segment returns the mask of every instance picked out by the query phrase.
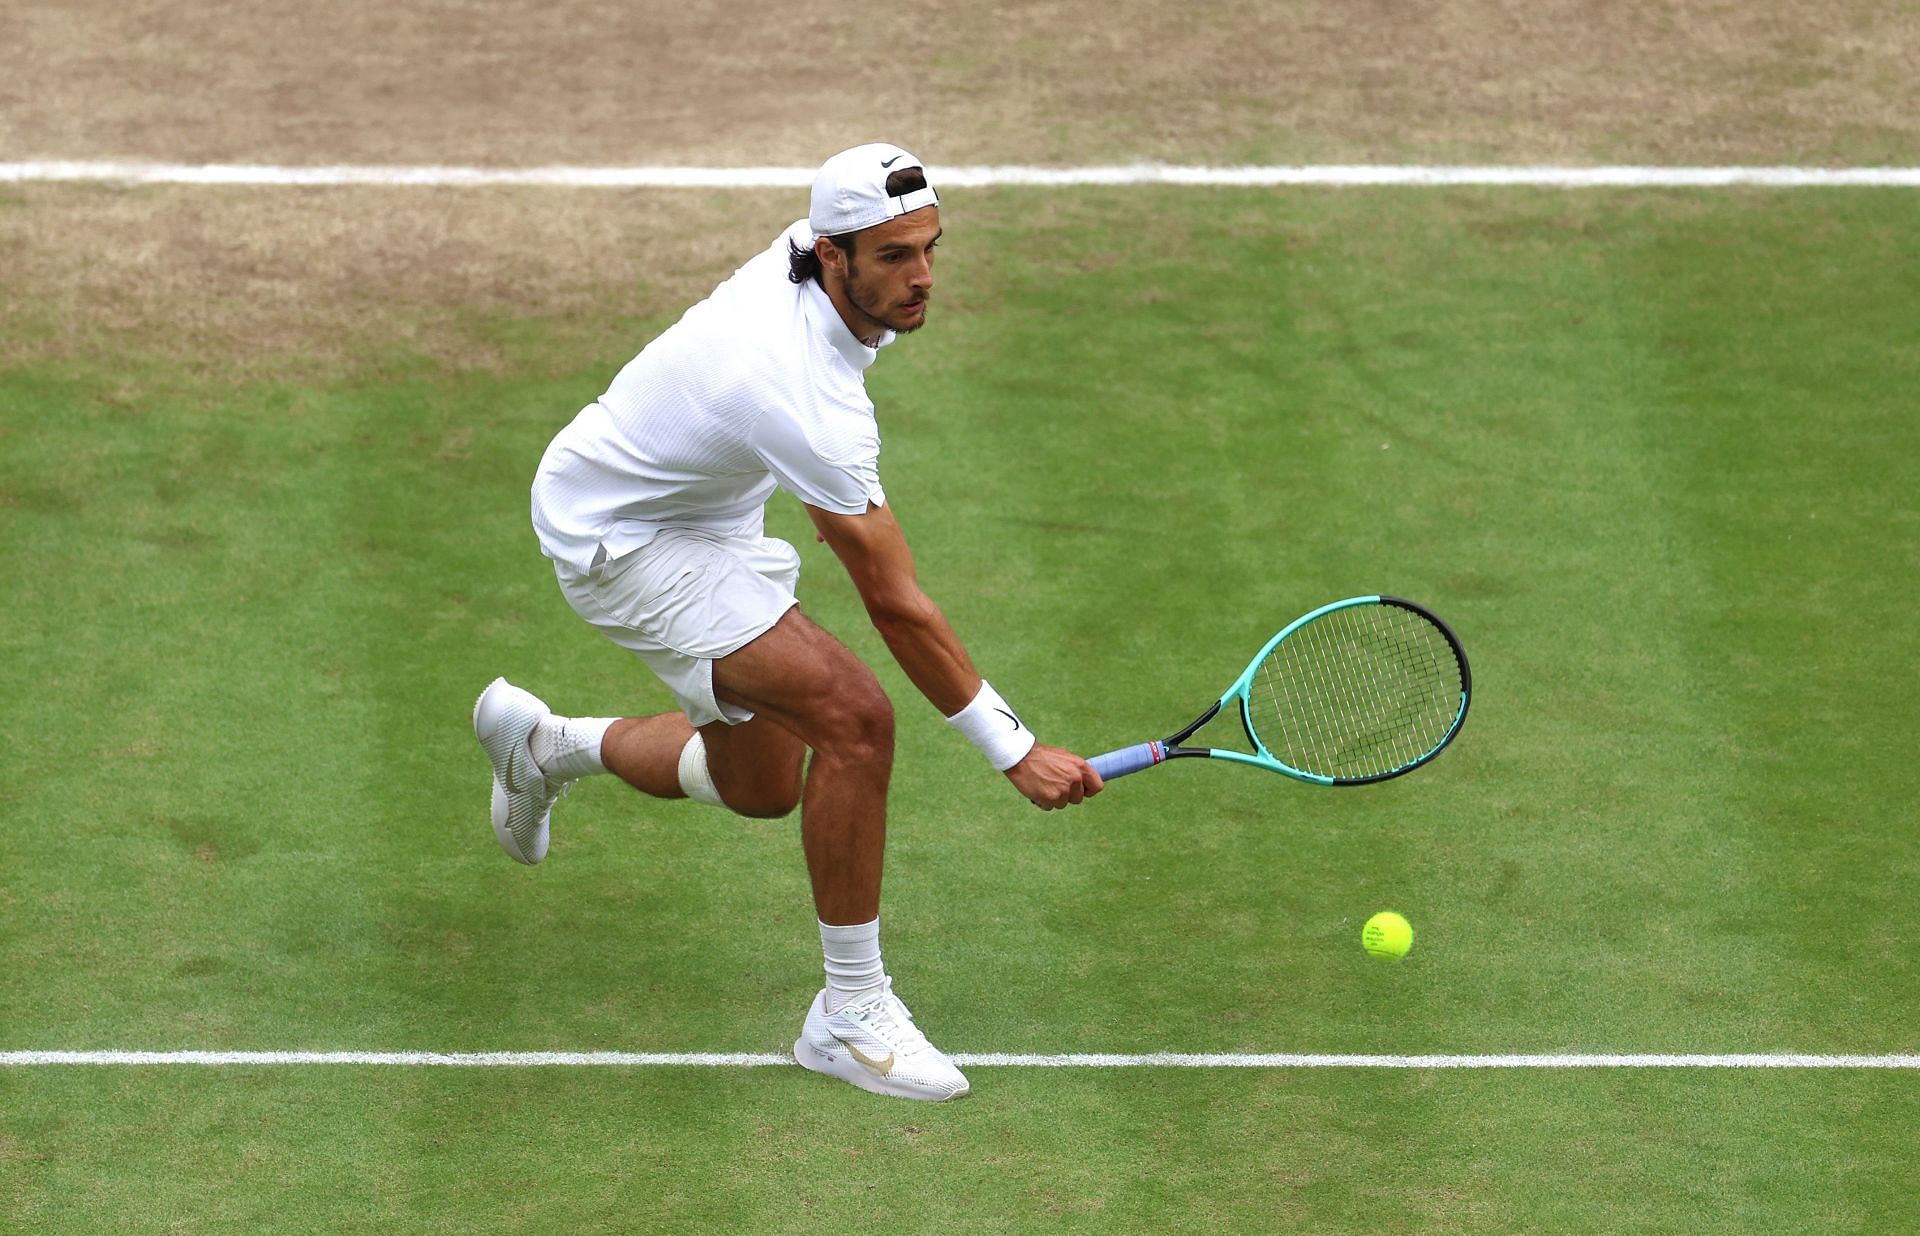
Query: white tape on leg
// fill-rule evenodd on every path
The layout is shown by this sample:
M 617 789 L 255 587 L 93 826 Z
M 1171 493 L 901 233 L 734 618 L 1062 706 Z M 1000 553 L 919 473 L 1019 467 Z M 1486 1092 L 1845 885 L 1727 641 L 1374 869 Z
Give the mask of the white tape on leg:
M 684 746 L 678 762 L 678 781 L 686 796 L 701 803 L 724 808 L 725 804 L 718 793 L 711 776 L 706 755 L 704 741 L 700 733 L 696 731 Z

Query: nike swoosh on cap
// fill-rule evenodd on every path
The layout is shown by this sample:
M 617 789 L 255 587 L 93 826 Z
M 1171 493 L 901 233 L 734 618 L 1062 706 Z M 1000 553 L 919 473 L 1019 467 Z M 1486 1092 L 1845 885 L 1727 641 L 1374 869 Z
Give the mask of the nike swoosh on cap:
M 881 162 L 881 168 L 888 169 L 894 163 L 904 156 L 897 155 L 892 158 Z

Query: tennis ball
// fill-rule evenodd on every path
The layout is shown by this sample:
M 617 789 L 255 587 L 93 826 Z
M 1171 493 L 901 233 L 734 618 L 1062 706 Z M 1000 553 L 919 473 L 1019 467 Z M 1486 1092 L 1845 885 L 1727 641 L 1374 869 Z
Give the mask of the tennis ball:
M 1362 934 L 1363 946 L 1372 957 L 1385 961 L 1397 961 L 1404 957 L 1410 949 L 1413 938 L 1413 931 L 1407 919 L 1395 911 L 1381 911 L 1372 916 L 1365 924 Z

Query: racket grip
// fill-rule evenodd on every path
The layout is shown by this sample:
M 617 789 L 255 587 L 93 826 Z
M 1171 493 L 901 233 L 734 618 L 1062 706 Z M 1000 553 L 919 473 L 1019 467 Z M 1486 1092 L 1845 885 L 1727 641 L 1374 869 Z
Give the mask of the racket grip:
M 1090 758 L 1088 762 L 1103 780 L 1110 780 L 1146 769 L 1166 759 L 1164 746 L 1161 742 L 1153 741 L 1112 751 Z

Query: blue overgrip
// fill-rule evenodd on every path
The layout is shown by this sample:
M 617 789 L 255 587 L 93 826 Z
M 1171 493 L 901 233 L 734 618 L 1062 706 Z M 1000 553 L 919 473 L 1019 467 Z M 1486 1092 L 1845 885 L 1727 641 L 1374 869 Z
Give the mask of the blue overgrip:
M 1166 759 L 1163 744 L 1157 741 L 1152 741 L 1112 751 L 1089 758 L 1089 763 L 1103 780 L 1110 780 L 1146 769 Z

